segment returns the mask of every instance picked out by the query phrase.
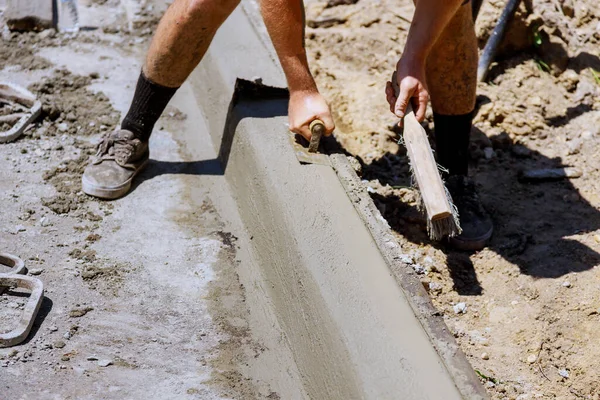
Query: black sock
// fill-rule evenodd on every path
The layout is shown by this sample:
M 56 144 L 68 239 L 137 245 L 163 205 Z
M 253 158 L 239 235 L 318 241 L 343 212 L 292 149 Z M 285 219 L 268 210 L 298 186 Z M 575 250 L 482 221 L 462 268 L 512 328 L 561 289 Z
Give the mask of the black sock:
M 436 146 L 437 162 L 447 170 L 449 175 L 468 175 L 469 147 L 470 134 L 473 116 L 473 112 L 462 115 L 442 115 L 434 112 L 434 123 Z
M 128 113 L 121 124 L 121 128 L 129 130 L 134 133 L 136 137 L 143 141 L 148 141 L 156 122 L 160 117 L 170 100 L 178 88 L 171 88 L 162 86 L 152 82 L 144 76 L 143 71 L 139 77 L 131 106 Z

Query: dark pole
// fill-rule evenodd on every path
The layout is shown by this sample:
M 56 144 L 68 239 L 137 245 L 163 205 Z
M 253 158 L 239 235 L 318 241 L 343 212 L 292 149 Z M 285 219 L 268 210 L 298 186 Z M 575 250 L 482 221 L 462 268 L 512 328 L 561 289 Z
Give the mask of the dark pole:
M 503 38 L 508 24 L 514 15 L 521 0 L 509 0 L 503 11 L 498 22 L 486 44 L 480 59 L 478 66 L 477 77 L 478 81 L 483 81 L 487 78 L 488 69 L 495 56 L 497 49 Z

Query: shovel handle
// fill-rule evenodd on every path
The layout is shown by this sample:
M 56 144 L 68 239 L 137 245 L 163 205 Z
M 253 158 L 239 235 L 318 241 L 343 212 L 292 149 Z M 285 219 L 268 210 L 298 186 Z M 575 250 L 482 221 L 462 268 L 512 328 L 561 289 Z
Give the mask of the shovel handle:
M 316 153 L 318 149 L 321 138 L 325 132 L 325 126 L 323 122 L 318 119 L 314 119 L 316 120 L 312 121 L 309 127 L 311 132 L 311 138 L 308 149 L 309 153 Z

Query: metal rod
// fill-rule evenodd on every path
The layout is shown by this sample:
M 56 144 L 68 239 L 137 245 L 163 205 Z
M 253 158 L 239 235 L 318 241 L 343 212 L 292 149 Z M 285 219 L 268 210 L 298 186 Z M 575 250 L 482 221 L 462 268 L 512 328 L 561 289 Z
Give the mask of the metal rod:
M 489 67 L 495 57 L 498 48 L 505 34 L 508 24 L 514 15 L 519 4 L 520 4 L 521 0 L 509 0 L 503 11 L 496 26 L 487 42 L 480 59 L 478 66 L 477 77 L 478 81 L 484 81 L 487 77 Z

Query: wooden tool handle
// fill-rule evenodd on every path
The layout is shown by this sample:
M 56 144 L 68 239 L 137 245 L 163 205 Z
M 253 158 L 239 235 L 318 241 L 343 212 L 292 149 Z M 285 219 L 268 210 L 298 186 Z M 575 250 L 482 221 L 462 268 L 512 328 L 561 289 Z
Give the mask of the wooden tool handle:
M 452 211 L 447 196 L 445 188 L 440 176 L 438 168 L 425 130 L 417 120 L 413 111 L 410 102 L 403 118 L 404 130 L 403 136 L 414 175 L 429 219 L 432 221 L 452 216 Z M 392 78 L 392 83 L 397 97 L 399 94 L 399 89 L 396 78 L 395 71 Z
M 311 138 L 308 149 L 309 153 L 316 153 L 318 149 L 321 138 L 325 132 L 325 125 L 321 120 L 317 119 L 311 123 L 309 127 L 311 132 Z

